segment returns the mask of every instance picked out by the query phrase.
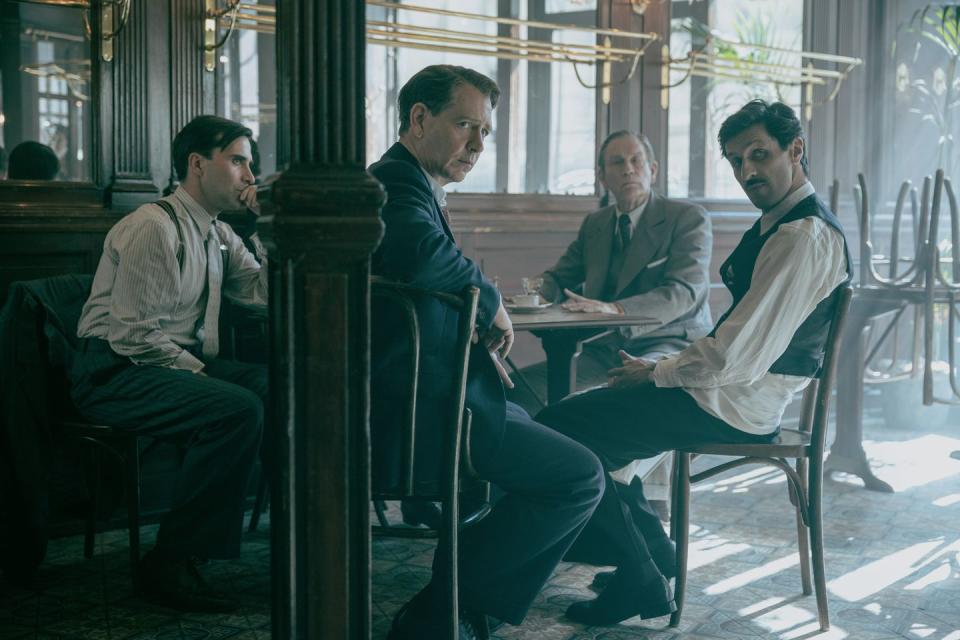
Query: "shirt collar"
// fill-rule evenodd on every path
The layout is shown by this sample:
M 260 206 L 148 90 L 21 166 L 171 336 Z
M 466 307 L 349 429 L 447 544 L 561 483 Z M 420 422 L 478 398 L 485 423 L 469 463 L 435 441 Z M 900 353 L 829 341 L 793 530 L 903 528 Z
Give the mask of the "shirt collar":
M 423 174 L 427 179 L 436 200 L 441 209 L 447 206 L 446 200 L 447 196 L 446 192 L 442 186 L 429 174 L 424 170 L 421 164 L 420 168 Z
M 770 210 L 762 214 L 760 224 L 760 231 L 761 235 L 766 233 L 777 221 L 791 210 L 801 201 L 814 194 L 815 190 L 813 186 L 809 181 L 805 181 L 802 185 L 792 192 L 787 195 L 783 200 Z
M 621 212 L 618 207 L 616 210 L 618 220 L 619 220 L 619 216 L 625 214 L 629 216 L 631 223 L 631 230 L 635 229 L 639 221 L 649 204 L 652 198 L 648 194 L 648 196 L 644 203 L 631 210 L 626 212 Z
M 176 199 L 187 212 L 197 225 L 202 237 L 206 237 L 212 224 L 216 218 L 212 216 L 200 205 L 192 197 L 181 185 L 172 193 L 172 198 Z

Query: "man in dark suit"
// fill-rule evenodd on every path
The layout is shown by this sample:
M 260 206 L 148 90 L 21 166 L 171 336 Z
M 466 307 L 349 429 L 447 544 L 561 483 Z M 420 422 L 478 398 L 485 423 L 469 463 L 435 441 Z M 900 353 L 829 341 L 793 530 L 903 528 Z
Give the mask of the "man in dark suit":
M 785 408 L 820 370 L 831 321 L 844 285 L 850 281 L 850 258 L 843 232 L 835 215 L 820 201 L 807 177 L 806 141 L 799 121 L 790 106 L 754 100 L 724 121 L 719 133 L 719 143 L 745 193 L 762 214 L 720 269 L 734 302 L 709 334 L 679 353 L 656 362 L 625 356 L 622 365 L 608 372 L 611 385 L 569 398 L 540 412 L 536 418 L 585 444 L 598 454 L 608 470 L 668 450 L 709 443 L 767 442 L 776 437 Z M 572 603 L 566 615 L 584 624 L 612 624 L 637 615 L 647 618 L 665 615 L 676 609 L 664 570 L 651 548 L 669 542 L 658 520 L 644 524 L 629 516 L 613 482 L 608 482 L 604 498 L 582 535 L 593 538 L 609 552 L 609 564 L 618 565 L 617 573 L 595 601 Z
M 476 344 L 471 353 L 467 397 L 473 416 L 470 448 L 476 472 L 506 492 L 485 519 L 462 532 L 460 568 L 461 638 L 473 637 L 471 622 L 481 613 L 520 625 L 532 601 L 589 518 L 603 491 L 602 469 L 595 456 L 579 444 L 533 421 L 522 409 L 504 401 L 503 382 L 510 383 L 499 360 L 511 347 L 514 332 L 497 290 L 459 249 L 450 228 L 443 185 L 463 180 L 481 155 L 499 90 L 492 80 L 470 69 L 437 64 L 421 70 L 406 83 L 399 93 L 400 139 L 369 171 L 387 188 L 387 203 L 381 211 L 386 233 L 372 260 L 372 273 L 427 289 L 457 293 L 470 284 L 480 289 Z M 371 411 L 374 484 L 390 478 L 397 449 L 398 409 L 405 384 L 395 378 L 408 347 L 395 311 L 384 305 L 373 308 L 372 340 Z M 422 454 L 441 443 L 443 427 L 435 418 L 450 389 L 457 315 L 437 302 L 427 301 L 418 310 L 423 340 L 418 405 L 418 461 L 433 461 L 438 457 Z M 394 640 L 442 637 L 443 597 L 430 583 L 398 613 L 389 637 Z
M 541 274 L 543 298 L 574 311 L 607 313 L 624 316 L 625 325 L 605 336 L 587 342 L 577 362 L 577 387 L 582 389 L 604 383 L 607 371 L 620 363 L 619 350 L 652 360 L 681 350 L 710 330 L 711 318 L 707 302 L 712 239 L 710 218 L 702 207 L 687 202 L 665 198 L 651 191 L 659 168 L 651 144 L 643 134 L 620 130 L 608 136 L 599 150 L 597 176 L 615 202 L 586 216 L 576 238 L 554 266 Z M 525 367 L 521 373 L 541 398 L 545 396 L 547 375 L 545 362 Z M 541 407 L 527 388 L 519 387 L 509 394 L 510 399 L 532 412 Z M 629 317 L 652 318 L 656 323 L 629 327 Z M 546 339 L 564 339 L 550 334 Z

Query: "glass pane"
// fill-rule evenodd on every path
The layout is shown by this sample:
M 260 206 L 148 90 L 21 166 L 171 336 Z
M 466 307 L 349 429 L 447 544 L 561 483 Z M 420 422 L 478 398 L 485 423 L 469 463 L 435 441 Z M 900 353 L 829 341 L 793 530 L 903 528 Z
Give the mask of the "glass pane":
M 218 73 L 217 114 L 242 123 L 251 129 L 258 147 L 259 163 L 254 169 L 260 179 L 277 172 L 277 132 L 276 128 L 277 110 L 277 99 L 275 54 L 276 38 L 271 28 L 260 30 L 245 28 L 243 21 L 218 52 Z M 274 0 L 260 0 L 259 5 L 274 6 Z M 262 11 L 259 15 L 274 15 Z
M 597 7 L 597 0 L 546 0 L 545 5 L 545 9 L 547 13 L 558 13 L 584 11 L 586 10 L 595 11 Z
M 595 190 L 595 140 L 596 114 L 595 91 L 582 85 L 572 64 L 551 64 L 550 120 L 551 124 L 550 137 L 551 148 L 548 192 L 553 193 L 579 195 L 592 195 Z M 574 44 L 594 44 L 594 36 L 587 33 L 573 32 L 555 35 L 554 40 Z M 595 74 L 593 66 L 580 67 L 580 77 L 587 81 L 593 81 Z M 542 109 L 547 105 L 535 105 Z
M 681 70 L 671 70 L 669 125 L 669 150 L 668 193 L 673 196 L 744 199 L 743 194 L 722 154 L 715 136 L 723 120 L 751 99 L 779 100 L 799 109 L 801 98 L 801 86 L 789 84 L 774 84 L 760 80 L 689 77 Z M 706 23 L 688 18 L 672 20 L 671 58 L 684 58 L 692 46 L 701 47 L 704 36 L 710 31 L 729 40 L 799 51 L 802 47 L 803 2 L 786 3 L 775 0 L 710 0 Z M 737 49 L 730 51 L 719 51 L 718 56 L 748 56 L 756 62 L 800 69 L 801 56 L 790 53 Z M 687 4 L 674 2 L 676 7 Z
M 4 18 L 13 28 L 7 27 L 3 34 L 18 33 L 18 46 L 4 46 L 0 72 L 5 77 L 16 77 L 17 81 L 4 84 L 5 91 L 0 102 L 0 178 L 87 181 L 91 179 L 89 133 L 91 125 L 89 104 L 90 98 L 91 44 L 85 31 L 82 8 L 24 3 L 8 3 Z
M 368 39 L 366 62 L 367 163 L 375 162 L 398 138 L 397 94 L 405 82 L 420 69 L 431 64 L 455 64 L 470 67 L 496 80 L 503 92 L 494 113 L 494 128 L 478 164 L 462 183 L 448 185 L 448 190 L 466 192 L 509 192 L 594 193 L 595 91 L 583 87 L 577 80 L 574 68 L 568 63 L 545 63 L 506 59 L 442 50 L 455 43 L 436 41 L 441 50 L 388 47 Z M 452 33 L 434 32 L 430 35 L 459 37 L 477 33 L 496 36 L 498 26 L 492 22 L 368 6 L 367 12 L 368 28 L 387 30 L 395 24 L 446 30 Z M 491 16 L 497 4 L 482 0 L 411 0 L 408 4 Z M 561 33 L 540 30 L 538 37 L 568 43 L 594 43 L 594 35 L 567 31 Z M 510 38 L 528 38 L 527 27 L 517 26 L 511 30 Z M 594 67 L 581 65 L 580 73 L 589 82 L 595 77 Z M 526 3 L 519 3 L 519 12 L 508 17 L 526 19 Z M 578 10 L 583 11 L 590 3 L 578 2 Z M 508 131 L 497 131 L 505 120 Z M 591 16 L 585 24 L 593 25 L 595 21 Z

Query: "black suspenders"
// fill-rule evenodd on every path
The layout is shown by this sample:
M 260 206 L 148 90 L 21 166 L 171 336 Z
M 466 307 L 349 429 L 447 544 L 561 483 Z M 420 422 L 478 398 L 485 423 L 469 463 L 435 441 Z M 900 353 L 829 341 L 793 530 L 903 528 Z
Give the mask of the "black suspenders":
M 179 220 L 172 206 L 166 200 L 159 200 L 154 202 L 164 210 L 176 227 L 179 243 L 177 251 L 177 259 L 180 270 L 182 273 L 184 261 L 184 238 L 182 228 Z M 227 273 L 229 255 L 225 246 L 221 245 L 220 248 L 224 273 Z M 218 243 L 220 237 L 219 233 L 215 233 Z
M 163 200 L 158 200 L 155 204 L 161 207 L 166 213 L 174 224 L 176 228 L 179 241 L 179 245 L 177 251 L 177 259 L 180 270 L 182 273 L 184 261 L 184 240 L 182 228 L 179 220 L 172 206 L 167 202 Z

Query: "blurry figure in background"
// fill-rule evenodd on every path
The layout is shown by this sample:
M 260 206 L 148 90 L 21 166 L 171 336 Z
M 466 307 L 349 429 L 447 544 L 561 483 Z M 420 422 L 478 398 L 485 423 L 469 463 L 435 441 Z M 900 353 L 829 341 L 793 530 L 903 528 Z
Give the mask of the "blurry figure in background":
M 47 145 L 34 141 L 27 141 L 19 144 L 11 150 L 8 164 L 7 179 L 24 180 L 55 180 L 60 172 L 60 162 L 53 150 Z

